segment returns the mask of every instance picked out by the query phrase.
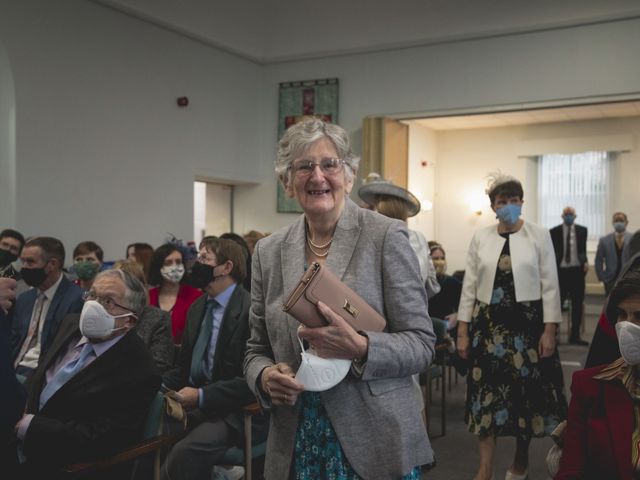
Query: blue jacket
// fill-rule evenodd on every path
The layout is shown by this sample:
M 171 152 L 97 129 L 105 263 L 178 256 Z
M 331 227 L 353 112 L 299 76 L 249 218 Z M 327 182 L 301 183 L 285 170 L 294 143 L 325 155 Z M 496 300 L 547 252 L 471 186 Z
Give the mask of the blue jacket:
M 77 313 L 82 310 L 83 304 L 81 288 L 70 281 L 64 275 L 50 305 L 43 326 L 41 342 L 41 356 L 46 353 L 53 340 L 64 317 L 69 313 Z M 35 287 L 18 296 L 11 318 L 11 346 L 12 356 L 14 363 L 26 338 L 38 292 Z

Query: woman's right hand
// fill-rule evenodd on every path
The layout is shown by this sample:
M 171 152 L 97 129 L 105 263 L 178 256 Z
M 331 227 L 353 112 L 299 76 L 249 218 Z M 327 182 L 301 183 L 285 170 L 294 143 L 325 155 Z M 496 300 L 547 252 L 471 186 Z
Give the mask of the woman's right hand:
M 276 406 L 287 405 L 292 406 L 296 403 L 298 395 L 304 391 L 304 386 L 294 379 L 295 374 L 288 364 L 281 362 L 267 368 L 262 371 L 261 380 L 261 386 L 263 391 L 270 396 L 272 404 Z
M 457 350 L 460 357 L 464 359 L 468 359 L 470 348 L 470 341 L 468 333 L 468 325 L 463 322 L 459 322 L 458 324 L 457 343 Z

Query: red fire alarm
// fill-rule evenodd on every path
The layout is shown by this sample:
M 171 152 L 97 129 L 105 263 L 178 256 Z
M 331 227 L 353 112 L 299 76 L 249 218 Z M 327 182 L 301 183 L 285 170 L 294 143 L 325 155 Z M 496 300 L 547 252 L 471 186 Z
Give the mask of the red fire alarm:
M 188 97 L 184 96 L 177 98 L 177 105 L 180 107 L 184 107 L 188 106 L 189 102 L 189 101 Z
M 428 162 L 424 160 L 421 162 L 421 166 L 423 167 L 427 167 L 428 166 Z

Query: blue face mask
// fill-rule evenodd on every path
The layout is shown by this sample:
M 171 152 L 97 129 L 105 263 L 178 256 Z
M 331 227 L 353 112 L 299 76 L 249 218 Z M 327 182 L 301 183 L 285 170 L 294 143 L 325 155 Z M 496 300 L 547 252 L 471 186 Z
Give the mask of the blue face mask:
M 508 204 L 496 210 L 496 217 L 504 223 L 508 225 L 513 225 L 517 223 L 521 214 L 522 205 Z
M 624 232 L 626 227 L 625 222 L 614 222 L 613 225 L 614 228 L 617 233 L 621 233 Z
M 569 226 L 573 224 L 575 220 L 575 216 L 571 214 L 567 214 L 563 216 L 564 223 Z

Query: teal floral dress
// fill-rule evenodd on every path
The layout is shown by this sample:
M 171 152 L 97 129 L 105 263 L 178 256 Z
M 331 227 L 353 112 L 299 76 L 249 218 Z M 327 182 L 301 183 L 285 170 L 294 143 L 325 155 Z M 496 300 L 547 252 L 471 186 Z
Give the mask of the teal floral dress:
M 498 261 L 491 303 L 476 302 L 470 326 L 471 347 L 467 389 L 466 421 L 470 432 L 480 436 L 515 436 L 523 439 L 547 436 L 567 415 L 567 402 L 564 393 L 563 375 L 557 350 L 551 357 L 540 359 L 538 353 L 538 343 L 544 328 L 541 300 L 516 303 L 509 245 L 509 236 L 505 233 L 506 241 Z
M 340 444 L 322 403 L 320 394 L 316 392 L 305 392 L 298 398 L 301 405 L 299 423 L 296 436 L 295 445 L 293 478 L 297 480 L 356 480 L 360 478 L 353 470 L 343 452 Z M 401 480 L 420 480 L 420 468 L 416 467 L 408 474 L 402 477 Z

